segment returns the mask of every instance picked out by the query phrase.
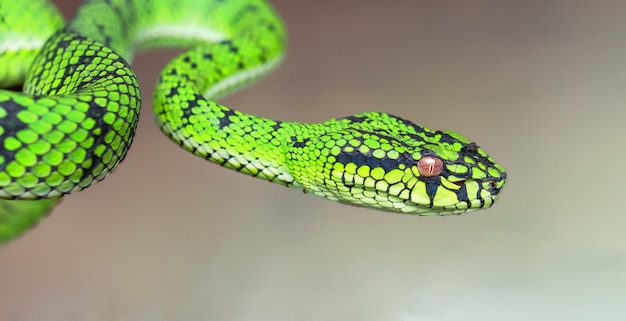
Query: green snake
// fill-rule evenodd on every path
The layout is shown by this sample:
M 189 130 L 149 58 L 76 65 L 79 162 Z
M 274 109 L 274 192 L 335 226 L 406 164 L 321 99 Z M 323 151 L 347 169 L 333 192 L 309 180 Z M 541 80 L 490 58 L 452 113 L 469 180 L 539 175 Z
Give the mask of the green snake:
M 44 0 L 25 0 L 0 2 L 0 86 L 14 88 L 21 85 L 22 91 L 0 90 L 0 199 L 0 243 L 18 236 L 49 212 L 64 195 L 79 191 L 106 177 L 125 158 L 136 129 L 141 101 L 138 81 L 129 64 L 135 52 L 151 48 L 180 47 L 189 49 L 164 68 L 157 82 L 153 102 L 156 122 L 168 137 L 189 152 L 230 169 L 342 203 L 391 212 L 424 215 L 459 214 L 492 206 L 506 181 L 505 170 L 473 142 L 454 132 L 431 130 L 399 117 L 381 112 L 369 112 L 312 124 L 266 119 L 231 109 L 214 101 L 257 80 L 277 67 L 285 56 L 286 34 L 282 20 L 270 5 L 260 0 L 87 0 L 80 7 L 75 17 L 65 24 L 55 7 Z

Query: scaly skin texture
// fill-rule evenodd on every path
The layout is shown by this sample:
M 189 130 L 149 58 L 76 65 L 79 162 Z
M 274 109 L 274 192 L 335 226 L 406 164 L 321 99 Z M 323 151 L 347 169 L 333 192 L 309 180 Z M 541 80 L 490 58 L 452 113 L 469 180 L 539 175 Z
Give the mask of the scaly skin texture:
M 64 23 L 60 14 L 53 5 L 46 0 L 31 0 L 27 1 L 4 1 L 0 3 L 0 76 L 0 88 L 5 88 L 20 85 L 24 82 L 27 70 L 32 64 L 35 57 L 45 42 L 54 32 L 62 27 Z
M 136 78 L 128 65 L 137 50 L 159 47 L 187 47 L 192 49 L 175 59 L 163 69 L 154 94 L 154 113 L 161 130 L 183 148 L 201 157 L 237 171 L 343 203 L 393 212 L 426 215 L 458 214 L 491 206 L 506 181 L 505 170 L 473 143 L 457 133 L 430 130 L 398 117 L 378 112 L 370 112 L 316 124 L 274 121 L 233 110 L 212 101 L 247 85 L 273 70 L 283 60 L 286 35 L 282 21 L 269 5 L 261 0 L 89 0 L 81 6 L 76 16 L 60 31 L 51 36 L 35 59 L 24 57 L 26 66 L 33 61 L 25 80 L 24 93 L 0 91 L 0 197 L 10 200 L 0 204 L 0 242 L 17 236 L 52 208 L 60 197 L 83 189 L 107 176 L 124 158 L 133 139 L 139 114 L 140 92 Z M 37 39 L 49 37 L 60 24 L 56 11 L 39 0 L 24 1 L 21 10 L 49 19 L 48 27 L 33 28 L 42 32 Z M 0 30 L 10 30 L 28 22 L 15 17 L 10 4 L 2 4 L 0 14 L 13 24 L 0 25 Z M 0 84 L 13 84 L 20 81 L 25 66 L 4 74 L 11 75 Z M 8 53 L 0 54 L 0 69 L 4 55 L 15 57 L 26 51 L 15 47 Z M 14 36 L 1 36 L 10 43 L 19 43 Z

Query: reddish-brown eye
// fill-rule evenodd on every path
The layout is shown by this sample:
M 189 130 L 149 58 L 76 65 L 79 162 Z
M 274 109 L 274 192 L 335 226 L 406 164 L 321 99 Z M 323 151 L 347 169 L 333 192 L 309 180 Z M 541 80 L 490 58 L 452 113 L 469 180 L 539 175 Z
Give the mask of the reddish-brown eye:
M 433 156 L 424 156 L 419 160 L 417 164 L 418 170 L 420 174 L 426 177 L 433 177 L 438 175 L 442 173 L 443 167 L 443 163 L 441 159 Z

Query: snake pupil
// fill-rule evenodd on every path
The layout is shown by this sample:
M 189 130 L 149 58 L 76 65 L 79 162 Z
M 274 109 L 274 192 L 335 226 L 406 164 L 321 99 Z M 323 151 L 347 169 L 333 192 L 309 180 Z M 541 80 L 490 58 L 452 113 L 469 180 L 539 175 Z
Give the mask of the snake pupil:
M 443 163 L 441 159 L 433 156 L 425 156 L 419 160 L 417 164 L 419 173 L 426 177 L 432 177 L 437 176 L 442 173 L 443 167 Z

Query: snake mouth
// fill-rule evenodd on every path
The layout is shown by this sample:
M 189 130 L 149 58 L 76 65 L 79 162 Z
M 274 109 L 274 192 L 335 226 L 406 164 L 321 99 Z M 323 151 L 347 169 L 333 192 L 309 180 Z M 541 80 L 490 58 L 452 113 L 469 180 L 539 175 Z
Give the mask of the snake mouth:
M 467 180 L 461 180 L 457 181 L 452 181 L 450 182 L 460 187 L 464 185 L 465 185 L 466 181 Z

